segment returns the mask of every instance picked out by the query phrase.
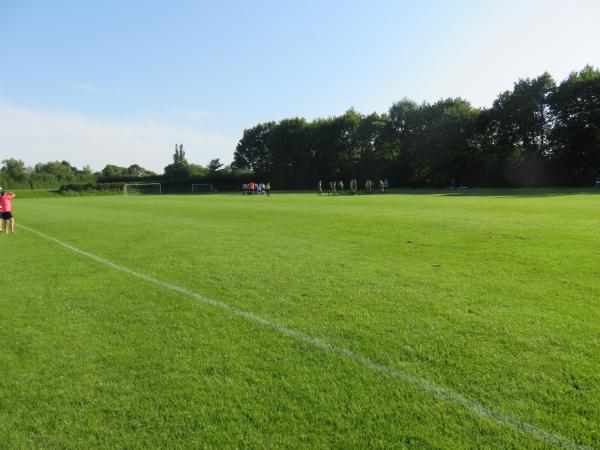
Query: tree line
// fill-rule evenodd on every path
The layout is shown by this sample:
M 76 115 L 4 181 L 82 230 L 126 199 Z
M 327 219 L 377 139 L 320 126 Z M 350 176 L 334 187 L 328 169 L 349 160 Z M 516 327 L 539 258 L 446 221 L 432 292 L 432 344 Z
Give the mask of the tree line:
M 157 174 L 137 164 L 126 167 L 108 164 L 101 171 L 93 172 L 88 166 L 78 169 L 66 161 L 52 161 L 28 167 L 19 159 L 4 159 L 0 166 L 0 185 L 15 188 L 56 188 L 66 184 L 143 180 L 181 183 L 191 179 L 215 183 L 222 178 L 229 187 L 251 178 L 271 181 L 275 188 L 313 188 L 318 180 L 379 179 L 387 178 L 393 186 L 424 186 L 443 187 L 453 185 L 484 186 L 548 186 L 591 185 L 600 174 L 600 70 L 589 66 L 557 84 L 547 72 L 533 79 L 520 79 L 511 90 L 501 93 L 489 108 L 476 108 L 462 98 L 449 98 L 433 103 L 418 104 L 408 99 L 394 103 L 386 113 L 364 115 L 352 109 L 339 116 L 308 121 L 298 117 L 262 123 L 245 130 L 235 150 L 233 164 L 225 166 L 216 158 L 206 166 L 187 162 L 183 145 L 176 145 L 172 163 L 165 167 L 163 174 Z
M 95 182 L 96 176 L 88 166 L 81 169 L 75 167 L 66 161 L 55 161 L 44 163 L 38 163 L 33 167 L 27 167 L 23 161 L 11 158 L 2 161 L 0 168 L 0 185 L 4 187 L 12 188 L 56 188 L 66 183 L 86 183 Z
M 313 187 L 317 180 L 388 178 L 394 186 L 426 186 L 443 187 L 453 185 L 486 186 L 591 185 L 600 174 L 600 71 L 587 65 L 582 71 L 573 73 L 558 85 L 547 72 L 533 79 L 522 79 L 515 83 L 513 89 L 500 94 L 490 108 L 476 108 L 462 98 L 449 98 L 433 103 L 418 104 L 406 98 L 393 104 L 387 113 L 363 115 L 352 109 L 339 116 L 309 121 L 299 117 L 261 123 L 244 131 L 234 153 L 234 167 L 252 171 L 258 178 L 271 180 L 276 187 L 299 188 Z
M 125 167 L 109 164 L 105 166 L 103 170 L 94 173 L 88 165 L 79 169 L 67 161 L 52 161 L 44 163 L 37 163 L 33 167 L 29 167 L 21 160 L 10 158 L 2 161 L 0 167 L 0 185 L 15 188 L 57 188 L 65 184 L 84 184 L 95 183 L 99 178 L 124 176 L 134 178 L 150 176 L 155 176 L 156 174 L 136 164 Z
M 173 156 L 173 162 L 165 167 L 163 174 L 157 174 L 137 164 L 124 167 L 108 163 L 101 171 L 93 172 L 89 166 L 79 169 L 66 161 L 54 161 L 36 164 L 32 167 L 28 167 L 22 160 L 11 158 L 2 161 L 0 167 L 0 186 L 6 186 L 12 188 L 58 188 L 62 186 L 87 185 L 98 183 L 105 183 L 129 181 L 152 181 L 173 182 L 193 179 L 197 181 L 207 177 L 213 183 L 220 179 L 226 180 L 231 185 L 231 178 L 246 173 L 229 165 L 222 164 L 219 159 L 212 159 L 206 167 L 187 161 L 183 145 L 175 145 L 175 152 Z

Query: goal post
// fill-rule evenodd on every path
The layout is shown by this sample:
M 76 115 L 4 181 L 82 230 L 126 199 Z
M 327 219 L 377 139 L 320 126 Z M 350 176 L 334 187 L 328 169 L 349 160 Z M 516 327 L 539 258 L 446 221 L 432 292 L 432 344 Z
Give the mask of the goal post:
M 158 195 L 162 194 L 161 183 L 125 183 L 123 187 L 123 192 L 125 196 L 130 195 Z
M 215 190 L 213 183 L 198 183 L 196 184 L 192 184 L 191 187 L 191 192 L 194 193 L 209 193 L 216 192 L 216 188 Z

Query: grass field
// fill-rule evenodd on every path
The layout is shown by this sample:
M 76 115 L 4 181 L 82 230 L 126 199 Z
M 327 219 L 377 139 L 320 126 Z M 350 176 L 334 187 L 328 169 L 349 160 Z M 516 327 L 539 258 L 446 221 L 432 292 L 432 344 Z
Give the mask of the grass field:
M 0 236 L 3 276 L 0 300 L 0 448 L 233 448 L 328 447 L 345 448 L 505 448 L 600 447 L 600 194 L 567 190 L 497 191 L 444 193 L 408 191 L 382 195 L 337 198 L 304 194 L 245 197 L 239 195 L 15 198 L 16 234 Z

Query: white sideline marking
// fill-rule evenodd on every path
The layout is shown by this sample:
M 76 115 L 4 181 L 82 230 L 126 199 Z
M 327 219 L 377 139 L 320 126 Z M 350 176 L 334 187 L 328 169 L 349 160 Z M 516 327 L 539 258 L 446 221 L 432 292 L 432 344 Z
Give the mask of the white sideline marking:
M 364 365 L 374 370 L 404 381 L 413 386 L 433 394 L 452 404 L 459 405 L 482 417 L 502 425 L 524 433 L 529 434 L 536 438 L 561 447 L 581 449 L 593 449 L 589 446 L 579 445 L 569 438 L 561 435 L 546 431 L 527 422 L 514 418 L 492 409 L 480 403 L 453 392 L 424 379 L 413 376 L 393 367 L 381 363 L 343 347 L 336 346 L 302 332 L 278 324 L 249 312 L 219 301 L 214 300 L 183 288 L 133 270 L 77 248 L 55 238 L 23 225 L 18 226 L 78 254 L 85 256 L 97 262 L 108 266 L 169 290 L 177 292 L 209 305 L 219 308 L 246 319 L 273 329 L 284 335 L 305 343 Z

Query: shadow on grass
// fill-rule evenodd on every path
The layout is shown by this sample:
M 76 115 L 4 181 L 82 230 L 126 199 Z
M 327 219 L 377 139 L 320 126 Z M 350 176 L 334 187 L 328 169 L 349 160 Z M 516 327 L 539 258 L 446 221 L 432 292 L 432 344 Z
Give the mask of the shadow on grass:
M 577 195 L 600 195 L 600 188 L 479 188 L 455 189 L 410 188 L 390 188 L 382 195 L 434 195 L 452 197 L 495 197 L 499 198 L 554 197 Z M 14 191 L 19 199 L 40 198 L 58 198 L 71 197 L 113 195 L 123 195 L 119 192 L 103 193 L 79 193 L 71 195 L 64 195 L 56 190 L 38 189 L 20 189 Z M 190 196 L 210 196 L 217 195 L 242 196 L 240 191 L 223 191 L 212 193 L 168 192 L 163 192 L 163 195 Z M 312 190 L 281 190 L 272 191 L 272 195 L 309 194 L 318 195 Z M 380 192 L 369 194 L 359 191 L 358 196 L 381 196 Z M 343 198 L 352 196 L 349 192 L 344 192 Z M 322 196 L 327 198 L 328 194 L 324 192 Z M 257 196 L 255 197 L 266 197 L 266 195 Z
M 479 188 L 457 189 L 404 189 L 398 188 L 396 189 L 389 189 L 385 194 L 435 195 L 439 195 L 451 197 L 501 197 L 505 198 L 518 197 L 553 197 L 573 195 L 600 195 L 600 189 L 596 188 Z
M 596 188 L 485 188 L 451 189 L 415 188 L 390 188 L 383 194 L 375 192 L 369 194 L 361 191 L 354 195 L 361 197 L 366 196 L 371 196 L 378 197 L 384 195 L 435 195 L 453 197 L 496 197 L 500 198 L 525 197 L 555 197 L 571 195 L 600 195 L 600 189 Z M 163 193 L 163 195 L 192 196 L 211 196 L 216 194 L 234 196 L 242 196 L 241 192 L 237 191 L 224 191 L 216 193 L 183 193 L 171 192 Z M 295 195 L 293 194 L 313 195 L 317 196 L 316 192 L 312 190 L 274 190 L 271 195 Z M 338 194 L 337 196 L 346 197 L 352 197 L 353 195 L 346 191 L 343 195 Z M 266 195 L 251 195 L 247 197 L 266 197 Z M 331 196 L 327 192 L 323 192 L 322 196 L 327 197 Z

